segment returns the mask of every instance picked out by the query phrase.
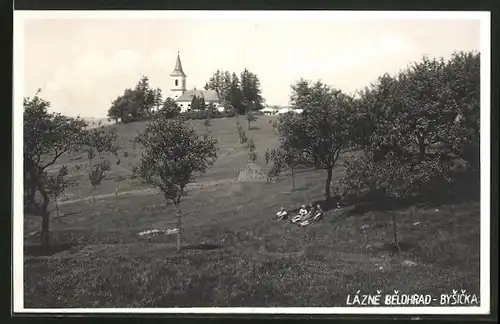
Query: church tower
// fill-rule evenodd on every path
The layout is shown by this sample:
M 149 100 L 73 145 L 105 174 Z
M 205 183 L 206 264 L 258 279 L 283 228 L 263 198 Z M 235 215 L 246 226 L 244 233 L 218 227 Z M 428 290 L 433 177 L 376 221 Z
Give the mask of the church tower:
M 183 70 L 180 58 L 179 50 L 178 53 L 176 62 L 174 70 L 170 75 L 172 82 L 172 86 L 171 91 L 174 92 L 174 99 L 176 99 L 183 94 L 186 90 L 186 75 Z

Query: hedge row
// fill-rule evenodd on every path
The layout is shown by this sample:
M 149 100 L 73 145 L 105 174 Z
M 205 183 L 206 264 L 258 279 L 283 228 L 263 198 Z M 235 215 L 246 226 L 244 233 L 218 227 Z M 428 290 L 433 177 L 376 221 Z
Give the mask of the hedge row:
M 233 117 L 235 116 L 235 112 L 231 111 L 224 112 L 214 111 L 202 110 L 204 111 L 199 110 L 197 111 L 189 111 L 180 113 L 177 118 L 196 120 L 197 119 L 218 118 L 229 117 Z

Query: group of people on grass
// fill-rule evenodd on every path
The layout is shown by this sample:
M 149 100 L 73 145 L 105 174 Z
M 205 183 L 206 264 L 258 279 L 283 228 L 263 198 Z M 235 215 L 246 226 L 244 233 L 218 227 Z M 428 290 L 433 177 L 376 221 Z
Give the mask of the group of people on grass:
M 321 219 L 323 215 L 323 211 L 320 205 L 313 206 L 312 204 L 307 205 L 302 205 L 297 215 L 290 218 L 291 222 L 300 226 L 304 226 Z M 288 213 L 282 206 L 277 215 L 278 220 L 283 220 L 288 219 Z

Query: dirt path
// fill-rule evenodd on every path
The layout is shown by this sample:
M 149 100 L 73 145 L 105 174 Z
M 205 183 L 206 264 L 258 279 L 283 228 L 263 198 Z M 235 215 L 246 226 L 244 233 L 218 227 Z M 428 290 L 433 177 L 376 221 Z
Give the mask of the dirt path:
M 161 192 L 157 189 L 136 189 L 134 190 L 129 190 L 120 192 L 104 194 L 96 195 L 93 197 L 97 200 L 103 200 L 109 198 L 120 196 L 137 196 L 157 194 Z M 222 179 L 220 180 L 208 181 L 196 183 L 188 184 L 186 190 L 194 189 L 201 189 L 218 185 L 225 184 L 230 184 L 238 181 L 231 179 Z M 89 201 L 93 198 L 90 196 L 86 197 L 80 197 L 80 198 L 61 201 L 58 202 L 59 206 L 66 205 L 83 201 Z

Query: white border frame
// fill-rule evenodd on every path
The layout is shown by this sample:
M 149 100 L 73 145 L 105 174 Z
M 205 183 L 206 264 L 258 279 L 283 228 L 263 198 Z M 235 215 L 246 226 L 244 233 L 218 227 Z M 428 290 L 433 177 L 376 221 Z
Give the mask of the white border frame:
M 129 313 L 156 314 L 160 313 L 183 314 L 189 313 L 224 314 L 382 314 L 457 315 L 490 314 L 490 309 L 490 157 L 490 80 L 491 64 L 490 51 L 491 43 L 490 12 L 482 11 L 467 12 L 425 11 L 403 11 L 399 12 L 389 11 L 77 11 L 14 11 L 14 65 L 13 153 L 13 270 L 13 312 L 18 313 Z M 477 307 L 373 307 L 255 308 L 84 308 L 52 309 L 24 309 L 24 298 L 23 273 L 24 267 L 23 234 L 23 174 L 22 170 L 23 126 L 24 46 L 24 21 L 29 19 L 201 19 L 242 19 L 246 18 L 291 19 L 340 19 L 344 20 L 363 19 L 382 19 L 393 20 L 416 19 L 428 20 L 432 19 L 447 20 L 455 19 L 480 20 L 480 43 L 481 63 L 480 67 L 481 89 L 480 99 L 481 103 L 481 140 L 480 144 L 481 170 L 481 185 L 480 296 L 481 306 Z

